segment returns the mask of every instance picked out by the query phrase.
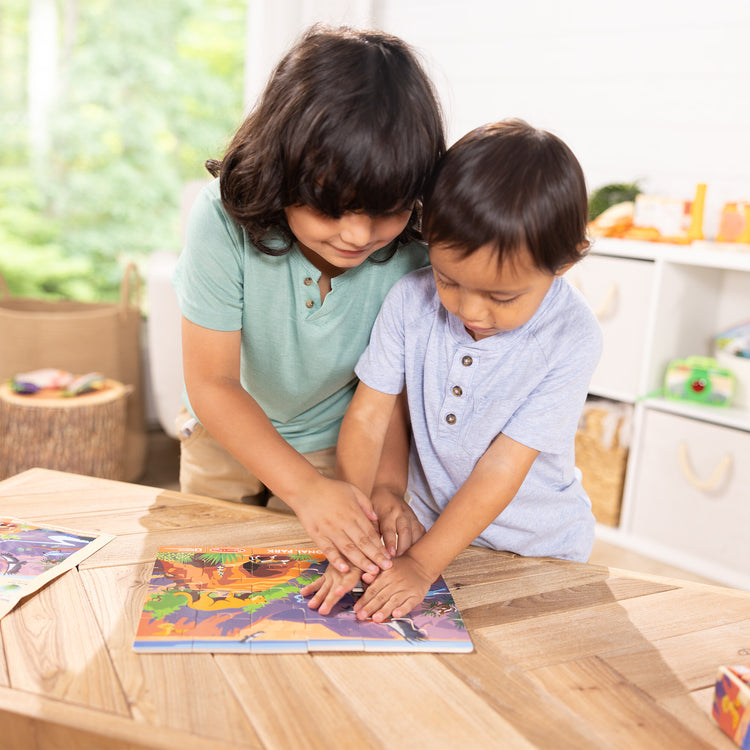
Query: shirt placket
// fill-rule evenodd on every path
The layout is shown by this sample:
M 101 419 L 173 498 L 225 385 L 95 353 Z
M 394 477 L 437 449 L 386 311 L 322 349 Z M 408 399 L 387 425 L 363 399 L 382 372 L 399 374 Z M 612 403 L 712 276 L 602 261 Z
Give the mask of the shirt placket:
M 322 305 L 320 291 L 318 284 L 313 276 L 306 271 L 303 271 L 301 287 L 302 291 L 302 298 L 304 306 L 307 312 L 306 318 L 310 318 L 320 312 Z
M 466 350 L 458 350 L 454 355 L 445 385 L 445 393 L 440 415 L 440 432 L 452 439 L 456 439 L 461 432 L 465 421 L 468 417 L 469 402 L 472 391 L 472 384 L 479 362 L 477 355 Z

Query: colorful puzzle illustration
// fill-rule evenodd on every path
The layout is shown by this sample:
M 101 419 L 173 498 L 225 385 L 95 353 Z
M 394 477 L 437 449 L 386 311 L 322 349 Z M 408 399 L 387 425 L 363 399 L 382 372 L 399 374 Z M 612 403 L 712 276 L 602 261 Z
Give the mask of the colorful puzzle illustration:
M 136 652 L 304 653 L 309 651 L 470 652 L 473 646 L 451 594 L 442 578 L 435 582 L 422 603 L 406 617 L 391 619 L 383 623 L 357 620 L 352 608 L 355 602 L 355 593 L 346 595 L 327 617 L 309 609 L 299 590 L 323 573 L 328 563 L 318 550 L 274 548 L 161 547 L 155 562 L 134 644 Z
M 0 518 L 0 618 L 11 611 L 21 599 L 36 591 L 48 582 L 74 567 L 112 539 L 112 535 L 100 534 L 84 534 L 60 527 L 42 526 L 16 519 Z

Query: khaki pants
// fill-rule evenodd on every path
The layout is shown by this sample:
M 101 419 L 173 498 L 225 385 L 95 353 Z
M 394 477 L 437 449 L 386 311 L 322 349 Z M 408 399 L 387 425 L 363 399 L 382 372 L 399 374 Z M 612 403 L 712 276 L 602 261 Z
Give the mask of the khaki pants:
M 273 509 L 293 512 L 291 508 L 278 497 L 270 493 L 260 480 L 251 473 L 238 461 L 199 423 L 191 424 L 191 414 L 183 407 L 176 420 L 177 433 L 180 437 L 181 453 L 179 482 L 181 492 L 221 499 L 233 502 L 267 506 Z M 325 476 L 333 477 L 335 464 L 335 446 L 302 455 Z

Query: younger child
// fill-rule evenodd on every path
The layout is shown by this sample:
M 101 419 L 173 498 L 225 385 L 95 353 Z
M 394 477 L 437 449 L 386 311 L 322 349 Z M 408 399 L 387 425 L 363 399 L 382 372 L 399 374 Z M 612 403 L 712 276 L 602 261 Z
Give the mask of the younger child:
M 574 463 L 574 437 L 590 378 L 601 353 L 601 333 L 596 320 L 583 298 L 561 276 L 586 253 L 587 195 L 582 168 L 568 147 L 559 138 L 516 119 L 482 127 L 459 140 L 441 160 L 425 198 L 423 230 L 433 267 L 415 271 L 396 283 L 386 299 L 355 371 L 361 380 L 343 423 L 338 444 L 338 470 L 343 478 L 365 489 L 372 484 L 388 421 L 398 395 L 405 385 L 412 430 L 408 488 L 412 509 L 428 531 L 387 569 L 377 574 L 355 606 L 359 619 L 405 616 L 426 594 L 428 587 L 469 543 L 530 556 L 549 556 L 586 561 L 593 543 L 594 517 Z M 313 596 L 308 605 L 326 613 L 355 582 L 356 570 L 345 577 L 331 570 L 302 592 Z
M 258 103 L 237 132 L 221 162 L 206 163 L 218 178 L 199 194 L 188 222 L 186 242 L 173 279 L 183 317 L 182 338 L 187 410 L 181 415 L 181 491 L 240 502 L 259 502 L 268 493 L 289 505 L 334 567 L 348 571 L 347 561 L 372 572 L 389 566 L 397 533 L 414 540 L 423 530 L 406 503 L 390 494 L 371 498 L 352 485 L 332 478 L 338 429 L 357 383 L 353 370 L 387 291 L 406 273 L 428 264 L 417 230 L 424 186 L 445 148 L 441 113 L 432 87 L 412 50 L 402 40 L 381 32 L 313 26 L 279 63 Z

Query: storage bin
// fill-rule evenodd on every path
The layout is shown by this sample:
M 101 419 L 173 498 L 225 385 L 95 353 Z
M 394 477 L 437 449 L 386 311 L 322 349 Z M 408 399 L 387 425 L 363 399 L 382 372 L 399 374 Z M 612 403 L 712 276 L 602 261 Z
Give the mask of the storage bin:
M 582 483 L 591 500 L 593 513 L 598 523 L 618 527 L 630 439 L 633 406 L 603 399 L 589 399 L 583 410 L 575 440 L 576 465 L 582 473 Z
M 743 586 L 750 580 L 750 545 L 746 542 L 750 525 L 750 462 L 750 432 L 646 408 L 644 420 L 644 439 L 634 475 L 639 497 L 632 516 L 632 531 L 641 538 L 651 540 L 664 548 L 705 560 L 730 572 L 736 580 L 744 579 Z M 718 578 L 715 571 L 711 577 Z
M 590 384 L 590 391 L 610 398 L 633 402 L 642 392 L 641 380 L 644 358 L 644 344 L 652 298 L 652 290 L 654 279 L 654 262 L 645 260 L 590 255 L 572 269 L 567 275 L 571 283 L 579 289 L 590 305 L 598 320 L 603 334 L 603 352 Z

